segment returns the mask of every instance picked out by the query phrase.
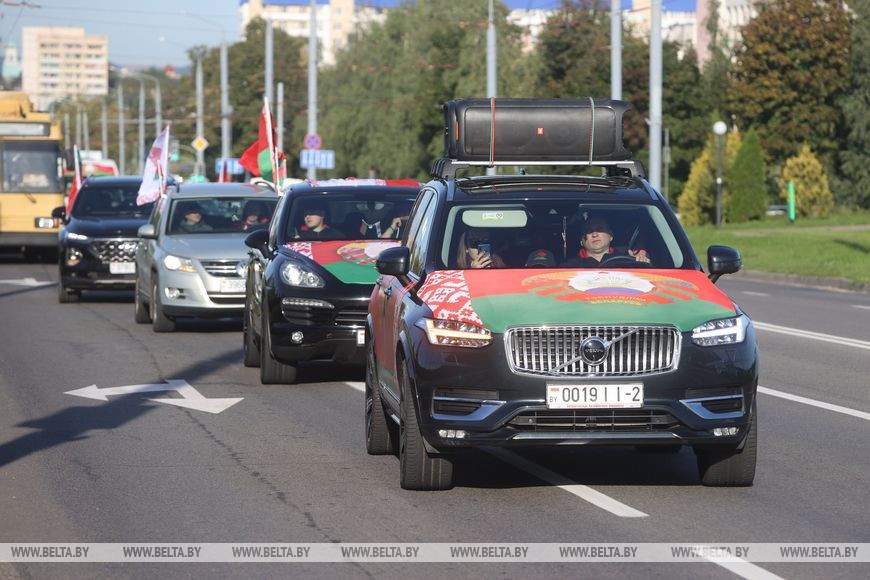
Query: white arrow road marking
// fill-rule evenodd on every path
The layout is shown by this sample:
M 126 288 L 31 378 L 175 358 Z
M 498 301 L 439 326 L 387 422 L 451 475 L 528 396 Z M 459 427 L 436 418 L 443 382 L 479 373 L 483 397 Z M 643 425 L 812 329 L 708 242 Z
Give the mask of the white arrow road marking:
M 782 391 L 772 389 L 758 385 L 758 392 L 772 396 L 789 400 L 848 415 L 870 421 L 870 413 L 865 412 L 808 398 L 790 394 Z
M 25 278 L 19 279 L 14 279 L 0 280 L 0 284 L 13 285 L 20 286 L 33 287 L 53 285 L 55 282 L 47 281 L 37 281 L 35 278 L 29 277 Z
M 842 346 L 846 346 L 870 350 L 870 342 L 857 339 L 848 338 L 834 335 L 820 333 L 755 321 L 752 322 L 756 329 L 762 330 L 826 342 L 837 344 Z
M 864 305 L 851 305 L 854 307 L 859 309 L 863 309 L 870 310 L 870 306 Z
M 704 558 L 710 562 L 720 566 L 740 577 L 749 580 L 783 580 L 782 577 L 776 575 L 768 571 L 753 563 L 735 557 L 723 558 L 709 556 Z
M 345 382 L 345 383 L 348 387 L 352 388 L 361 392 L 365 392 L 365 383 L 363 382 Z
M 121 395 L 143 393 L 173 391 L 177 392 L 183 398 L 149 398 L 148 400 L 215 414 L 222 412 L 237 403 L 243 400 L 243 398 L 206 398 L 196 389 L 184 380 L 169 380 L 163 384 L 146 384 L 111 387 L 101 389 L 94 385 L 66 392 L 66 394 L 102 401 L 108 401 L 108 395 Z

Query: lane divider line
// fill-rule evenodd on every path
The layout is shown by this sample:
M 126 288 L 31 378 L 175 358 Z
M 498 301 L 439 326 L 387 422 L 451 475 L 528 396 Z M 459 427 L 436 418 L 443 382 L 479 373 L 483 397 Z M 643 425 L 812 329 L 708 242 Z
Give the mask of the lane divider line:
M 865 412 L 804 397 L 765 387 L 759 385 L 757 389 L 759 393 L 781 398 L 795 402 L 801 403 L 832 411 L 848 415 L 870 421 L 870 413 Z
M 579 484 L 563 476 L 508 450 L 500 448 L 483 448 L 486 452 L 502 461 L 530 474 L 559 488 L 619 517 L 636 518 L 649 517 L 646 513 L 639 511 L 588 486 Z
M 365 383 L 363 382 L 349 382 L 349 381 L 344 384 L 351 388 L 361 392 L 365 392 Z
M 845 346 L 870 350 L 870 341 L 866 341 L 833 335 L 813 332 L 794 328 L 781 326 L 763 322 L 753 321 L 755 328 L 766 331 L 827 342 Z
M 771 295 L 770 294 L 762 292 L 748 291 L 742 291 L 742 294 L 750 295 L 751 296 L 768 297 Z
M 705 559 L 710 562 L 722 567 L 736 575 L 748 580 L 783 580 L 783 578 L 764 569 L 753 563 L 736 558 L 727 558 L 706 557 Z
M 859 309 L 863 309 L 870 310 L 870 306 L 864 305 L 859 305 L 853 304 L 852 306 Z

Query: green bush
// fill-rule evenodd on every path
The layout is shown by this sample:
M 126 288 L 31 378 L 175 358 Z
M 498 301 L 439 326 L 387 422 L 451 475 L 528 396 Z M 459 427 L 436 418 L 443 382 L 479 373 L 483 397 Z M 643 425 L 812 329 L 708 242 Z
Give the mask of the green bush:
M 830 213 L 834 203 L 833 195 L 823 166 L 805 142 L 797 156 L 788 159 L 783 168 L 780 186 L 780 195 L 784 200 L 788 200 L 788 182 L 793 180 L 795 189 L 795 209 L 798 216 L 824 217 Z

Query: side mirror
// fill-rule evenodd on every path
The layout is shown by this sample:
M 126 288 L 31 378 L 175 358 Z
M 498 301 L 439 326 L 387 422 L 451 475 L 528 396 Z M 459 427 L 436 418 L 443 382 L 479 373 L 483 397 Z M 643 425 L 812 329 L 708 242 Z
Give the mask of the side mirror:
M 376 268 L 380 274 L 399 277 L 405 276 L 409 271 L 410 252 L 407 246 L 397 246 L 385 250 L 380 253 L 377 259 Z
M 272 253 L 270 252 L 268 244 L 269 238 L 269 231 L 266 229 L 261 229 L 252 232 L 244 240 L 245 245 L 249 247 L 257 250 L 265 257 L 270 257 Z
M 145 224 L 140 226 L 137 232 L 138 237 L 145 239 L 156 239 L 157 235 L 154 226 L 151 224 Z
M 739 251 L 734 248 L 727 246 L 713 245 L 708 247 L 708 273 L 710 280 L 714 283 L 724 274 L 734 273 L 738 271 L 742 268 L 742 260 Z
M 64 219 L 66 216 L 66 210 L 64 206 L 58 206 L 53 209 L 51 213 L 51 217 L 57 219 Z

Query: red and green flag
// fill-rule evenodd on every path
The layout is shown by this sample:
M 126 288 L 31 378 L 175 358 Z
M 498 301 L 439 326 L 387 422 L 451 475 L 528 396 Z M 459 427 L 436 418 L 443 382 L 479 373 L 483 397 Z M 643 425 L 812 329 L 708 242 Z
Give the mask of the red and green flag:
M 77 145 L 73 145 L 74 159 L 74 175 L 70 191 L 68 195 L 67 212 L 68 215 L 71 211 L 73 204 L 78 192 L 81 188 L 83 182 L 82 171 L 82 165 L 79 150 Z
M 276 182 L 277 173 L 276 168 L 280 167 L 280 156 L 276 146 L 275 127 L 269 105 L 268 98 L 264 97 L 264 103 L 259 122 L 258 138 L 244 153 L 238 162 L 249 171 L 252 175 L 259 176 L 268 181 Z

